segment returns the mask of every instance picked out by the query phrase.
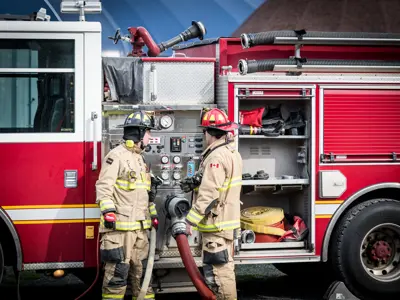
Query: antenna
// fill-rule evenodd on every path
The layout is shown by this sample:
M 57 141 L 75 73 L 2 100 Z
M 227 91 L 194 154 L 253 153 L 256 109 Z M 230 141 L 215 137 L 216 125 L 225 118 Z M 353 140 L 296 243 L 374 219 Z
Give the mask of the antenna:
M 62 0 L 61 2 L 60 9 L 62 13 L 67 13 L 72 14 L 77 13 L 81 14 L 79 20 L 81 21 L 85 21 L 85 13 L 92 14 L 101 13 L 102 9 L 102 5 L 100 0 Z

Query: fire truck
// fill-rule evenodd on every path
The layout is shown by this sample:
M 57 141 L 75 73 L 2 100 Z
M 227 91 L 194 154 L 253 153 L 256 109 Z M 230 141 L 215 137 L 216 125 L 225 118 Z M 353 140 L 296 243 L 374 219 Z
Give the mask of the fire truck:
M 144 154 L 154 175 L 162 179 L 156 199 L 160 222 L 156 236 L 152 283 L 156 293 L 176 293 L 196 290 L 179 251 L 175 224 L 185 216 L 178 214 L 190 206 L 191 194 L 182 192 L 179 185 L 183 178 L 193 176 L 206 146 L 199 124 L 202 110 L 216 107 L 226 110 L 229 118 L 240 125 L 234 136 L 235 144 L 243 159 L 241 210 L 241 237 L 235 241 L 235 264 L 273 264 L 288 275 L 321 276 L 317 269 L 331 270 L 356 295 L 363 299 L 397 298 L 400 292 L 400 164 L 397 155 L 400 151 L 400 34 L 341 32 L 310 32 L 303 30 L 245 33 L 238 37 L 205 38 L 206 30 L 202 22 L 193 22 L 189 28 L 167 42 L 156 44 L 144 27 L 129 27 L 126 36 L 118 29 L 112 41 L 130 43 L 134 50 L 126 57 L 102 57 L 101 23 L 84 21 L 85 7 L 73 7 L 69 12 L 81 12 L 81 21 L 55 22 L 45 18 L 0 21 L 0 161 L 2 178 L 0 186 L 0 281 L 5 266 L 13 266 L 16 271 L 35 270 L 39 272 L 61 270 L 83 277 L 94 270 L 100 273 L 98 228 L 101 213 L 95 202 L 95 185 L 104 155 L 123 141 L 121 125 L 132 110 L 142 109 L 154 113 L 157 127 Z M 194 264 L 201 269 L 201 236 L 196 232 L 186 238 Z M 159 55 L 172 46 L 173 56 L 163 57 Z

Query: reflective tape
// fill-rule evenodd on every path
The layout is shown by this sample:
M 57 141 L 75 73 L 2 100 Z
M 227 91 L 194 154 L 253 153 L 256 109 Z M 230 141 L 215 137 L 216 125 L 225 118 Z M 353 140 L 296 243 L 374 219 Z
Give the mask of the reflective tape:
M 186 218 L 190 223 L 197 225 L 204 217 L 192 209 L 191 209 L 187 215 Z
M 145 220 L 141 221 L 116 221 L 115 228 L 115 230 L 126 231 L 138 230 L 143 229 L 147 229 L 151 228 L 151 220 Z M 103 228 L 104 228 L 104 218 L 102 215 L 101 217 L 100 223 Z
M 146 295 L 145 295 L 144 299 L 155 299 L 155 294 L 148 294 Z M 138 297 L 134 296 L 133 295 L 132 300 L 137 300 Z
M 225 191 L 231 188 L 231 187 L 240 186 L 242 185 L 242 178 L 241 176 L 239 177 L 234 177 L 229 180 L 226 180 L 221 188 L 219 188 L 219 191 Z
M 102 299 L 112 300 L 117 299 L 124 299 L 124 294 L 120 295 L 110 294 L 102 294 Z
M 80 208 L 40 208 L 18 209 L 6 208 L 5 210 L 9 216 L 13 221 L 23 221 L 46 220 L 64 220 L 99 219 L 101 214 L 99 207 L 89 207 L 87 208 L 83 206 Z
M 110 210 L 114 210 L 115 212 L 115 206 L 113 201 L 108 199 L 104 199 L 106 200 L 100 200 L 99 205 L 100 203 L 100 208 L 101 212 L 109 211 Z
M 116 184 L 115 182 L 114 186 L 120 189 L 129 191 L 132 190 L 139 189 L 143 189 L 150 190 L 150 186 L 151 186 L 149 181 L 143 181 L 137 180 L 134 182 L 130 182 L 125 180 L 117 179 Z
M 149 207 L 149 209 L 150 215 L 155 216 L 157 215 L 157 212 L 156 207 L 154 203 L 152 203 Z
M 210 233 L 223 231 L 232 230 L 239 228 L 240 228 L 240 220 L 230 220 L 232 221 L 227 221 L 219 222 L 212 224 L 204 224 L 200 223 L 198 224 L 196 229 L 200 232 L 205 232 Z

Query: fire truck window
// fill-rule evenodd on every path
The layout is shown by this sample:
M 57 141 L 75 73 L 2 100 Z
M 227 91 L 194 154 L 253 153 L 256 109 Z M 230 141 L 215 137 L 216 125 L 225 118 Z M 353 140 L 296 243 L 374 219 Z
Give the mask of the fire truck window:
M 65 40 L 25 39 L 0 39 L 0 68 L 74 68 L 74 40 Z
M 70 132 L 74 132 L 74 73 L 47 73 L 25 74 L 14 73 L 12 74 L 4 74 L 0 73 L 0 133 L 29 133 Z

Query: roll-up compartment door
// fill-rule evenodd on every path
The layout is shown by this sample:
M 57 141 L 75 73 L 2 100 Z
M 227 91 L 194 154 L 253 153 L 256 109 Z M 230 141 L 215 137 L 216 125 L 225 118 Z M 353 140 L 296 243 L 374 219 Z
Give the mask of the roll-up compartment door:
M 360 160 L 394 160 L 400 152 L 400 90 L 390 89 L 324 89 L 323 94 L 323 153 L 326 159 L 335 160 L 342 159 L 347 161 L 351 157 Z

